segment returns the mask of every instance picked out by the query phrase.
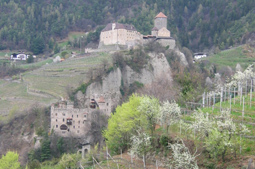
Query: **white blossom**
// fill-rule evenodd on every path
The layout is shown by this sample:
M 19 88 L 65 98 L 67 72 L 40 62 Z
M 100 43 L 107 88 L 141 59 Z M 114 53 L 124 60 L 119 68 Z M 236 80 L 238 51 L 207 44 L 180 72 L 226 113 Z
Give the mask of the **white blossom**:
M 201 111 L 197 111 L 192 115 L 192 119 L 193 117 L 195 121 L 190 125 L 189 129 L 192 129 L 196 131 L 197 133 L 198 131 L 197 135 L 198 134 L 202 137 L 208 136 L 208 135 L 212 129 L 215 124 L 215 123 L 211 118 L 210 120 L 209 115 L 207 112 L 206 114 L 204 113 L 200 110 Z
M 173 157 L 172 165 L 173 165 L 175 169 L 198 169 L 196 158 L 196 157 L 200 155 L 196 155 L 195 156 L 196 152 L 192 155 L 189 150 L 185 145 L 183 142 L 183 140 L 180 140 L 180 141 L 174 144 L 169 144 L 169 146 L 172 150 L 172 159 Z
M 158 118 L 161 123 L 161 124 L 165 124 L 169 126 L 173 124 L 178 123 L 180 120 L 181 114 L 181 110 L 177 103 L 174 101 L 173 100 L 170 104 L 167 100 L 166 102 L 164 102 L 162 106 L 160 108 L 159 112 L 159 116 Z
M 151 145 L 151 137 L 147 134 L 142 131 L 143 130 L 138 130 L 137 133 L 137 135 L 133 135 L 131 138 L 131 153 L 135 155 L 141 156 L 146 155 L 146 154 L 149 150 Z

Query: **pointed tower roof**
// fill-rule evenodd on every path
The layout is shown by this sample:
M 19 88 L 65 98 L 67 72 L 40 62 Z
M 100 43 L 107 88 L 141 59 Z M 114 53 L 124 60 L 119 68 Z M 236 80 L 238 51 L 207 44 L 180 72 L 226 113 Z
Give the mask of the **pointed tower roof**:
M 161 12 L 154 18 L 166 18 L 168 17 Z

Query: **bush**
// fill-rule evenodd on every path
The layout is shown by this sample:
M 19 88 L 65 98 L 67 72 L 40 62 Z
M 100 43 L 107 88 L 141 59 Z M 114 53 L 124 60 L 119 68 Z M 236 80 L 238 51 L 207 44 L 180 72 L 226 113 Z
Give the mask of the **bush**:
M 34 61 L 34 57 L 31 55 L 29 55 L 27 60 L 25 61 L 28 63 L 33 63 Z

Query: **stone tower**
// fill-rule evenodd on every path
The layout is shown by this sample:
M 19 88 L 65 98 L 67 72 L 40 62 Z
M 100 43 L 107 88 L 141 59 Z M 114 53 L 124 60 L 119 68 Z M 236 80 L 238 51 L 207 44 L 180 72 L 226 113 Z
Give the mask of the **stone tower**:
M 158 29 L 159 30 L 164 27 L 167 28 L 167 16 L 165 16 L 161 11 L 155 18 L 154 23 L 154 27 Z

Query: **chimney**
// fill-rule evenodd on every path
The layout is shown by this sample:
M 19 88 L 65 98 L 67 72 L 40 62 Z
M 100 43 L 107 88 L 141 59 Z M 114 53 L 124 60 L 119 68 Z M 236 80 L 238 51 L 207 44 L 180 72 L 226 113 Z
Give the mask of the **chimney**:
M 116 24 L 114 23 L 112 23 L 112 30 L 114 30 L 116 26 Z

